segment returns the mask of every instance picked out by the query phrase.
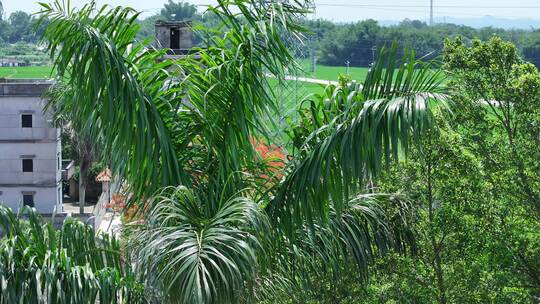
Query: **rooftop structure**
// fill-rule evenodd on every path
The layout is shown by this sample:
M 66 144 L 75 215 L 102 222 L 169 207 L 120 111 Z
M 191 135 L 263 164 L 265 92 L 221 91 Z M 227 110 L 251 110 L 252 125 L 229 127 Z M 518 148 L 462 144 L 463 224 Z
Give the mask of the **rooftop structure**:
M 193 36 L 190 22 L 157 21 L 155 25 L 156 37 L 156 48 L 161 49 L 168 49 L 168 54 L 166 55 L 171 57 L 187 55 L 193 47 Z
M 1 58 L 0 59 L 0 66 L 3 67 L 14 67 L 29 66 L 28 62 L 26 62 L 23 60 L 19 59 L 15 57 L 3 57 Z

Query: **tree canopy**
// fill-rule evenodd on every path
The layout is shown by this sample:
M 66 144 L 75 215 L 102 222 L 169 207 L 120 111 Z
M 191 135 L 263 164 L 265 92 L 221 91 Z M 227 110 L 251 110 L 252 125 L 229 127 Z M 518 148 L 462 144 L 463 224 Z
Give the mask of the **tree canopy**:
M 182 1 L 177 2 L 170 0 L 164 6 L 164 7 L 161 11 L 161 16 L 167 20 L 174 21 L 184 21 L 191 20 L 198 17 L 197 11 L 197 7 L 191 3 Z

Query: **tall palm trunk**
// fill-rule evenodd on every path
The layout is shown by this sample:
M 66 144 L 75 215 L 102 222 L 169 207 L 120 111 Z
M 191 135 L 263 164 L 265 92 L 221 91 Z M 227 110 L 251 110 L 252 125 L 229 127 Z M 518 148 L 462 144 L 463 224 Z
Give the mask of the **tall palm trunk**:
M 84 215 L 84 210 L 86 195 L 86 189 L 88 182 L 88 175 L 90 167 L 93 161 L 93 154 L 92 143 L 88 138 L 83 138 L 79 144 L 80 169 L 79 180 L 79 213 Z
M 79 213 L 81 214 L 85 214 L 84 210 L 85 202 L 87 178 L 86 176 L 87 172 L 83 173 L 82 166 L 81 168 L 79 180 Z

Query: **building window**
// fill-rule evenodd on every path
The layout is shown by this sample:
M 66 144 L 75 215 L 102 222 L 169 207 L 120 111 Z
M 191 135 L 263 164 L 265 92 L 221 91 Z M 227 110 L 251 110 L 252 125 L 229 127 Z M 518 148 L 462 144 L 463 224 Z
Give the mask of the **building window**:
M 33 159 L 23 159 L 22 162 L 22 168 L 23 172 L 33 172 Z
M 34 207 L 34 194 L 23 194 L 23 203 L 25 206 Z
M 33 115 L 31 114 L 22 114 L 21 116 L 22 128 L 32 128 L 33 126 Z

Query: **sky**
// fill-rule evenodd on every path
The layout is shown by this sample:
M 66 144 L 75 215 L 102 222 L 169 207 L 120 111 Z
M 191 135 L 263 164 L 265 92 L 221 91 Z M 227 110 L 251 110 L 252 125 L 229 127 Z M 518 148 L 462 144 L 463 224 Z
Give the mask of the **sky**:
M 315 0 L 316 6 L 316 17 L 341 22 L 348 22 L 366 19 L 387 20 L 401 20 L 407 18 L 427 21 L 429 17 L 429 0 Z M 540 0 L 516 0 L 512 1 L 504 0 L 434 0 L 434 15 L 437 20 L 445 17 L 464 18 L 478 18 L 486 15 L 508 19 L 540 19 Z M 96 0 L 100 4 L 106 4 L 128 6 L 144 12 L 148 16 L 158 12 L 167 0 Z M 5 12 L 8 14 L 19 9 L 29 12 L 35 12 L 40 9 L 35 0 L 2 0 Z M 203 5 L 214 4 L 215 0 L 189 0 L 192 4 Z M 84 0 L 71 0 L 73 5 L 77 6 L 89 2 Z M 46 2 L 53 0 L 39 0 Z

